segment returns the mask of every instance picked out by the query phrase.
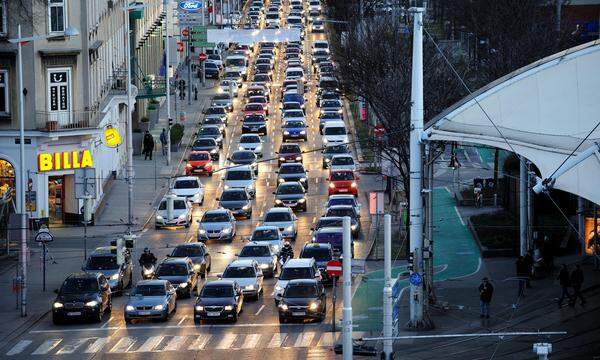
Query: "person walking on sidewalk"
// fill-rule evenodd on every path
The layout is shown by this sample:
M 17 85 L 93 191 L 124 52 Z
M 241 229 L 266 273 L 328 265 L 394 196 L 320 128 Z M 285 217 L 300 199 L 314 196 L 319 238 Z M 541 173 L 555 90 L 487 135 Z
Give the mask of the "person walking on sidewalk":
M 559 281 L 561 288 L 561 295 L 558 301 L 558 306 L 560 309 L 565 298 L 571 299 L 571 295 L 569 291 L 569 287 L 571 286 L 571 280 L 569 272 L 566 264 L 562 264 L 562 266 L 557 279 Z
M 480 299 L 480 318 L 490 318 L 489 313 L 490 313 L 489 309 L 493 294 L 494 289 L 492 285 L 489 281 L 487 277 L 484 277 L 479 287 Z
M 163 128 L 159 138 L 161 143 L 162 156 L 163 155 L 167 155 L 167 133 L 165 128 Z
M 518 297 L 521 297 L 525 295 L 524 293 L 525 287 L 525 279 L 527 275 L 526 272 L 524 258 L 521 256 L 519 256 L 515 264 L 516 266 L 516 274 L 518 282 Z
M 526 254 L 523 259 L 525 275 L 526 275 L 526 288 L 532 288 L 530 281 L 532 276 L 533 276 L 534 260 L 533 255 L 531 250 L 528 250 Z
M 198 99 L 198 89 L 196 85 L 194 85 L 194 100 L 197 101 Z
M 581 293 L 581 288 L 584 281 L 584 275 L 582 270 L 579 264 L 577 264 L 575 270 L 571 273 L 570 278 L 573 289 L 573 294 L 570 302 L 571 306 L 575 306 L 578 297 L 579 298 L 582 306 L 586 303 Z
M 152 135 L 151 135 L 149 131 L 146 131 L 146 132 L 143 139 L 143 152 L 145 156 L 144 159 L 147 160 L 149 156 L 151 161 L 152 159 L 152 155 L 154 147 L 154 139 Z

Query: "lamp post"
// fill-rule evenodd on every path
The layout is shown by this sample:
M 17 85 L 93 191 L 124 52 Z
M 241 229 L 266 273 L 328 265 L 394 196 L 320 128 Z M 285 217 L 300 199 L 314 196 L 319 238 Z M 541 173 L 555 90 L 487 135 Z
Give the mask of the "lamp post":
M 18 87 L 19 109 L 19 137 L 20 161 L 18 185 L 17 189 L 19 189 L 20 227 L 21 249 L 20 253 L 21 271 L 21 317 L 27 316 L 26 306 L 27 302 L 27 288 L 26 284 L 27 266 L 27 234 L 26 211 L 25 190 L 26 188 L 25 173 L 24 118 L 23 70 L 22 57 L 22 45 L 33 41 L 51 38 L 54 36 L 37 36 L 22 38 L 21 25 L 19 24 L 17 30 L 17 39 L 9 39 L 9 42 L 17 44 Z M 67 27 L 62 35 L 66 37 L 71 37 L 79 35 L 78 30 L 72 27 Z

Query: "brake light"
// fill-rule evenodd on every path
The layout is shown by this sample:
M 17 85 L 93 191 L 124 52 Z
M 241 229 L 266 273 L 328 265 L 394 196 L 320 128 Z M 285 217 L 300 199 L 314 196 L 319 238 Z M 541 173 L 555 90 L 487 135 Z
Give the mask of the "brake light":
M 353 188 L 356 188 L 357 186 L 357 184 L 354 180 L 351 184 L 352 189 Z

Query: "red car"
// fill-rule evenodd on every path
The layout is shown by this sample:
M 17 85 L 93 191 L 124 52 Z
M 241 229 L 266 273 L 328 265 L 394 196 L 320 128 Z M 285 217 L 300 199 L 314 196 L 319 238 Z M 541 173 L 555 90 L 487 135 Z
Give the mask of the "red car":
M 328 188 L 329 195 L 336 194 L 351 194 L 357 197 L 358 193 L 358 182 L 359 178 L 353 171 L 349 170 L 339 170 L 330 172 L 328 180 L 330 181 Z
M 205 174 L 209 176 L 212 176 L 214 168 L 209 151 L 192 151 L 189 156 L 185 169 L 186 175 L 191 176 L 189 175 Z
M 302 153 L 299 144 L 282 144 L 279 149 L 279 151 L 275 154 L 278 154 L 278 166 L 281 166 L 282 163 L 295 163 L 297 162 L 302 163 Z
M 258 115 L 267 116 L 266 111 L 264 106 L 260 103 L 250 103 L 246 104 L 243 110 L 244 117 L 252 115 Z

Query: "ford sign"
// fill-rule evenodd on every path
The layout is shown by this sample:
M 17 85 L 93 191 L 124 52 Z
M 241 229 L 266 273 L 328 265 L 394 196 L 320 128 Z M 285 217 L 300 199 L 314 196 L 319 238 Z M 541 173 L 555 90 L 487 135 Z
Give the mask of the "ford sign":
M 199 11 L 202 7 L 202 2 L 200 1 L 193 0 L 189 0 L 187 1 L 183 1 L 179 2 L 179 7 L 180 9 L 188 12 L 192 12 Z

